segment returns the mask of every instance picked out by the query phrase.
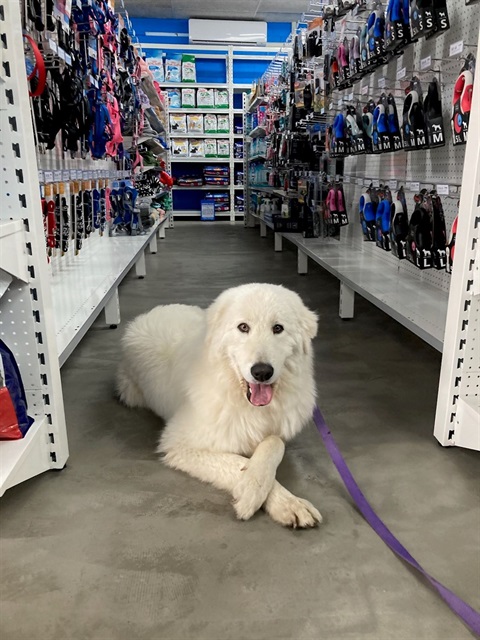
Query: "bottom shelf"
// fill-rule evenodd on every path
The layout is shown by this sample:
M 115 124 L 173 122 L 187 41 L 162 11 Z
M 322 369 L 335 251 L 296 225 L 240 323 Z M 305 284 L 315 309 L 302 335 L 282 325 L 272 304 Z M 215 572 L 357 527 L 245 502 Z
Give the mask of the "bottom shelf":
M 52 297 L 55 302 L 54 308 L 59 362 L 61 367 L 114 294 L 119 284 L 138 260 L 155 234 L 161 226 L 167 225 L 170 216 L 166 216 L 163 220 L 156 223 L 146 235 L 123 237 L 95 236 L 86 241 L 80 253 L 70 259 L 62 258 L 55 261 L 51 283 L 52 289 Z
M 11 487 L 48 470 L 52 467 L 48 443 L 47 422 L 45 417 L 34 422 L 23 439 L 11 441 L 0 441 L 0 496 Z

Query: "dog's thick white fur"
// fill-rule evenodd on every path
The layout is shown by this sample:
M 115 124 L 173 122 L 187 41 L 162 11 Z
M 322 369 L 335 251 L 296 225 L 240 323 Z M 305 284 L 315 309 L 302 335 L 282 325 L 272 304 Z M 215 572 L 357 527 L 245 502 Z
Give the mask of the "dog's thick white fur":
M 120 398 L 128 407 L 147 407 L 166 420 L 158 449 L 167 464 L 230 493 L 238 518 L 248 519 L 262 506 L 275 521 L 287 526 L 310 527 L 321 521 L 320 513 L 307 501 L 293 495 L 276 481 L 275 475 L 284 453 L 284 442 L 294 437 L 311 417 L 315 398 L 311 341 L 317 333 L 317 317 L 303 303 L 297 294 L 281 286 L 266 284 L 248 284 L 227 290 L 205 311 L 198 307 L 183 305 L 159 306 L 135 319 L 127 328 L 123 341 L 123 355 L 117 381 Z

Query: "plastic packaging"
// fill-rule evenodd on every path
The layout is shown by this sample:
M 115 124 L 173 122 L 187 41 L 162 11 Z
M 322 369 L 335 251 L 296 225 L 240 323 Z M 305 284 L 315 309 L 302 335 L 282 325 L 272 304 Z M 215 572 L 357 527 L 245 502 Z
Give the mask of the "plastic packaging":
M 230 155 L 230 144 L 228 139 L 222 139 L 217 141 L 217 156 L 220 157 L 229 157 Z
M 217 142 L 215 139 L 211 140 L 212 139 L 208 139 L 206 140 L 205 141 L 205 157 L 216 157 L 217 155 Z
M 191 54 L 182 54 L 182 82 L 196 82 L 196 73 L 195 56 Z
M 196 93 L 195 89 L 191 88 L 182 88 L 181 93 L 181 104 L 182 108 L 194 108 L 196 105 Z
M 170 130 L 172 134 L 179 133 L 187 133 L 187 116 L 182 114 L 170 114 Z
M 189 133 L 204 133 L 203 120 L 203 116 L 200 114 L 187 114 L 187 129 Z
M 189 157 L 205 157 L 205 141 L 202 139 L 189 139 Z
M 168 54 L 165 64 L 165 82 L 175 82 L 179 83 L 181 80 L 182 58 L 182 54 Z
M 181 108 L 181 94 L 180 89 L 169 89 L 168 92 L 169 107 L 173 109 L 176 109 Z
M 197 92 L 197 103 L 198 107 L 209 108 L 213 108 L 215 104 L 215 93 L 213 89 L 203 88 L 199 88 Z
M 165 74 L 163 54 L 162 50 L 151 50 L 148 55 L 147 60 L 148 67 L 152 74 L 154 80 L 161 84 L 165 82 Z
M 216 108 L 229 108 L 229 97 L 227 89 L 215 89 L 215 94 L 214 103 Z
M 171 147 L 173 156 L 180 157 L 188 157 L 188 140 L 184 139 L 175 139 L 171 138 Z
M 204 132 L 207 133 L 217 133 L 218 128 L 217 125 L 217 116 L 213 114 L 206 114 L 204 117 Z
M 218 133 L 229 133 L 230 131 L 230 123 L 228 115 L 219 115 L 217 119 L 217 129 Z

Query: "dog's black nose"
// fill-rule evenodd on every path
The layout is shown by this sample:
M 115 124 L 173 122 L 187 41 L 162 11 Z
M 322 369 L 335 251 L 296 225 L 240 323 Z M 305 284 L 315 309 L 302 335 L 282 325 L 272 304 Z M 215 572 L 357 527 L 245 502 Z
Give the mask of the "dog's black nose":
M 259 382 L 263 383 L 269 380 L 273 375 L 274 371 L 273 367 L 269 364 L 263 363 L 256 363 L 251 368 L 251 373 L 254 379 Z

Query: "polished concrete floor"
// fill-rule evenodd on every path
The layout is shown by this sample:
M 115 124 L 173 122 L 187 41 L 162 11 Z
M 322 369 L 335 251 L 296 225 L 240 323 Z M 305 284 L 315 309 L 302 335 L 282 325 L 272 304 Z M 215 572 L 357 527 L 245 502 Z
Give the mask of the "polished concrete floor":
M 237 522 L 226 494 L 164 467 L 153 453 L 162 422 L 147 411 L 129 410 L 115 401 L 113 385 L 119 343 L 126 321 L 160 303 L 185 302 L 206 306 L 222 289 L 248 281 L 268 281 L 294 288 L 321 317 L 319 334 L 315 342 L 319 402 L 355 476 L 372 504 L 404 544 L 430 572 L 474 606 L 480 608 L 479 538 L 480 534 L 480 467 L 478 453 L 439 447 L 432 434 L 440 361 L 439 354 L 364 300 L 357 299 L 356 319 L 342 322 L 337 315 L 338 282 L 313 264 L 309 276 L 296 275 L 296 255 L 288 245 L 282 254 L 274 254 L 271 239 L 260 239 L 257 231 L 238 226 L 182 224 L 169 231 L 157 255 L 147 257 L 147 279 L 138 281 L 131 273 L 121 288 L 122 326 L 114 332 L 97 321 L 62 370 L 71 454 L 65 471 L 47 473 L 7 492 L 1 504 L 1 594 L 0 637 L 4 640 L 320 640 L 461 640 L 473 637 L 425 582 L 393 555 L 369 528 L 350 500 L 312 425 L 289 445 L 278 476 L 289 489 L 313 502 L 324 514 L 324 524 L 314 530 L 294 531 L 281 528 L 261 512 L 248 522 Z

